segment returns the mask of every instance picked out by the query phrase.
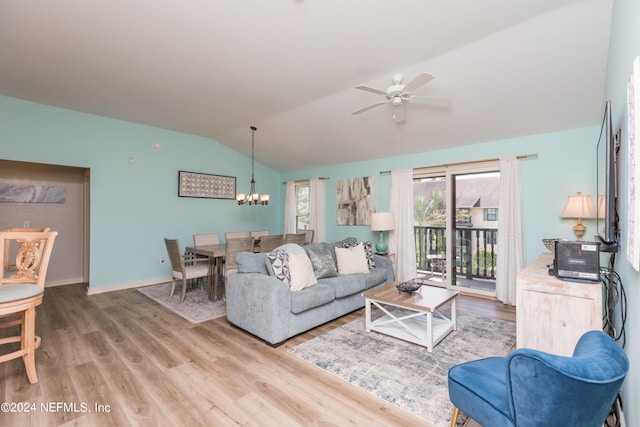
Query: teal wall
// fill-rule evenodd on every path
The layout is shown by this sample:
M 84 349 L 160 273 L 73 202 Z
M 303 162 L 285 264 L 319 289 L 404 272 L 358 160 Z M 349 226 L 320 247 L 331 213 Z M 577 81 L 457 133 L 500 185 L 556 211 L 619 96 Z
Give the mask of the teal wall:
M 576 239 L 572 228 L 576 222 L 559 218 L 567 197 L 579 191 L 593 196 L 596 192 L 596 178 L 595 174 L 596 148 L 599 132 L 599 125 L 567 131 L 516 138 L 436 151 L 429 151 L 415 155 L 401 156 L 371 161 L 347 164 L 283 174 L 283 182 L 324 176 L 330 178 L 327 182 L 327 240 L 336 240 L 348 235 L 364 239 L 376 241 L 378 237 L 366 226 L 336 226 L 336 181 L 344 179 L 365 176 L 375 176 L 376 210 L 389 211 L 390 174 L 379 174 L 383 171 L 412 168 L 525 154 L 538 153 L 537 157 L 520 160 L 523 201 L 523 222 L 526 258 L 528 263 L 546 250 L 541 242 L 542 238 L 559 238 Z M 596 224 L 591 220 L 583 220 L 587 228 L 587 237 L 594 234 Z
M 620 275 L 626 292 L 626 300 L 629 307 L 625 326 L 626 334 L 626 344 L 625 349 L 632 363 L 629 374 L 622 388 L 622 392 L 626 422 L 628 426 L 640 425 L 640 367 L 637 362 L 640 358 L 640 312 L 635 307 L 640 298 L 640 275 L 626 259 L 626 236 L 628 219 L 627 186 L 628 180 L 627 161 L 629 151 L 627 121 L 627 85 L 633 61 L 640 53 L 640 3 L 636 0 L 614 0 L 612 25 L 605 92 L 605 99 L 611 99 L 612 103 L 613 122 L 616 127 L 620 126 L 622 131 L 621 151 L 619 156 L 620 178 L 619 206 L 622 243 L 622 248 L 618 256 L 616 269 Z M 640 213 L 636 212 L 636 224 Z M 619 331 L 622 325 L 618 325 Z
M 151 282 L 171 275 L 168 263 L 160 266 L 159 259 L 167 257 L 163 237 L 179 238 L 183 246 L 191 244 L 193 233 L 260 229 L 283 230 L 282 203 L 279 196 L 280 175 L 256 163 L 255 176 L 259 190 L 273 193 L 269 206 L 238 206 L 234 200 L 183 198 L 177 196 L 178 171 L 183 170 L 232 176 L 236 176 L 238 191 L 248 192 L 251 172 L 251 160 L 210 139 L 62 109 L 0 96 L 0 159 L 24 161 L 90 168 L 90 286 L 92 290 L 105 286 L 120 287 Z M 250 145 L 250 133 L 248 129 L 246 143 Z M 155 143 L 160 144 L 160 150 L 152 149 Z M 128 162 L 129 156 L 134 158 L 133 165 Z

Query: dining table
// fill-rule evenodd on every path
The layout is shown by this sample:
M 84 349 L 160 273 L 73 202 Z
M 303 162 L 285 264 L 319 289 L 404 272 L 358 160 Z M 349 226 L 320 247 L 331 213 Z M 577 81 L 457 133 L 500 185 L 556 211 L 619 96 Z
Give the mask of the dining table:
M 209 245 L 189 246 L 185 248 L 186 253 L 203 256 L 207 257 L 209 262 L 208 289 L 208 295 L 210 300 L 219 300 L 225 298 L 225 292 L 224 287 L 221 281 L 223 258 L 226 252 L 226 244 L 215 244 L 213 245 Z

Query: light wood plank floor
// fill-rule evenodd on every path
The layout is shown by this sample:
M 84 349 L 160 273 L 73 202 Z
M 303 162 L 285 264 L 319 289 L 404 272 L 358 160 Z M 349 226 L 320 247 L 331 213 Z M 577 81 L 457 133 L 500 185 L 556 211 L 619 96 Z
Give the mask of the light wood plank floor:
M 37 332 L 43 339 L 36 355 L 39 383 L 29 385 L 21 359 L 0 364 L 0 402 L 16 402 L 12 409 L 24 412 L 0 412 L 0 426 L 271 426 L 295 425 L 328 426 L 410 426 L 427 425 L 424 421 L 288 354 L 287 349 L 363 315 L 362 309 L 292 339 L 276 349 L 229 324 L 224 317 L 197 325 L 191 324 L 134 290 L 127 290 L 87 296 L 85 284 L 46 288 L 44 302 L 37 312 Z M 490 300 L 460 296 L 457 308 L 515 322 L 515 309 Z M 29 403 L 28 408 L 17 403 Z

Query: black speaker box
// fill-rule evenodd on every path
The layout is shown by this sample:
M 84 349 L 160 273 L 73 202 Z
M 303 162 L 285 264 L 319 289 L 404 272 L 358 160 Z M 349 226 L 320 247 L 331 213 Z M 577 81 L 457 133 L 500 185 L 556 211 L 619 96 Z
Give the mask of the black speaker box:
M 557 240 L 555 246 L 555 259 L 554 261 L 555 273 L 558 278 L 565 280 L 596 283 L 600 281 L 600 256 L 599 243 L 595 242 Z

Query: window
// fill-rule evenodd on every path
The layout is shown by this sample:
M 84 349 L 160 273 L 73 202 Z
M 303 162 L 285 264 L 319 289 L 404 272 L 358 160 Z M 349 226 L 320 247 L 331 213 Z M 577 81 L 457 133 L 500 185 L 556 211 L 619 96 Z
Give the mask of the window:
M 296 230 L 306 229 L 310 229 L 310 203 L 309 198 L 310 186 L 309 181 L 296 182 L 295 188 L 296 194 Z
M 488 208 L 484 209 L 484 220 L 487 221 L 497 221 L 497 208 Z

